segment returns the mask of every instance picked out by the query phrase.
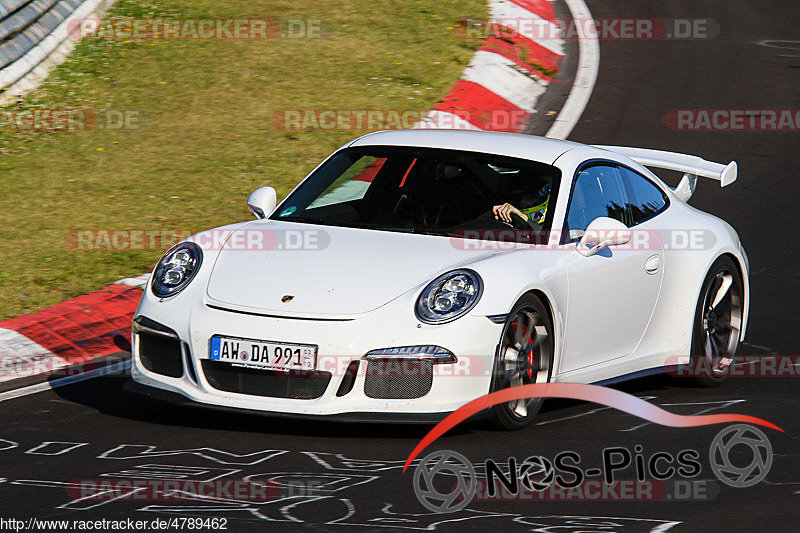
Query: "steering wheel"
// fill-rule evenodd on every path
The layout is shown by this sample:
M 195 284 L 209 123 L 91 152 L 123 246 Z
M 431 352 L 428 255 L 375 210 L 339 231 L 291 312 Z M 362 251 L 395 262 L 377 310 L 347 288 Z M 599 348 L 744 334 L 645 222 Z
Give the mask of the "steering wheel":
M 526 219 L 523 218 L 516 213 L 512 212 L 510 216 L 512 221 L 510 225 L 516 229 L 531 229 L 531 228 Z

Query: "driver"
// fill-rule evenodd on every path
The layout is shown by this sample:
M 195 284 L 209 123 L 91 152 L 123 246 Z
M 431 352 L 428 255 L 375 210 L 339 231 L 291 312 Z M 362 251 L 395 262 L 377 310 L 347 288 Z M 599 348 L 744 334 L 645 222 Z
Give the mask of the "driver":
M 513 204 L 508 202 L 493 206 L 492 212 L 496 220 L 514 225 L 512 214 L 516 214 L 532 228 L 543 223 L 547 211 L 551 188 L 551 181 L 543 181 L 532 187 L 531 178 L 515 177 L 509 185 L 506 195 Z

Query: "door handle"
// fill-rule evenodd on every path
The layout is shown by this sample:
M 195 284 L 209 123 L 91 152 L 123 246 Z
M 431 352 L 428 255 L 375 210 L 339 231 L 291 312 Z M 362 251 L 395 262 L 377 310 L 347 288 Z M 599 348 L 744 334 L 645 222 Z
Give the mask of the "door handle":
M 656 274 L 660 271 L 662 264 L 662 260 L 660 254 L 650 256 L 645 263 L 645 270 L 647 274 L 652 275 Z

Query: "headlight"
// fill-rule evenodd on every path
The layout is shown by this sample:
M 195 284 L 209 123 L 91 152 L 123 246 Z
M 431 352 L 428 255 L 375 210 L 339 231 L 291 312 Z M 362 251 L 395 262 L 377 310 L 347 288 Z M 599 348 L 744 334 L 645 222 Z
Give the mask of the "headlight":
M 186 242 L 178 244 L 169 250 L 157 264 L 151 277 L 151 287 L 154 294 L 159 297 L 173 296 L 182 290 L 190 283 L 202 264 L 202 252 L 199 246 L 191 242 Z
M 425 287 L 418 300 L 416 307 L 416 315 L 420 321 L 430 324 L 439 324 L 449 322 L 456 319 L 466 313 L 474 307 L 480 299 L 483 289 L 482 280 L 476 272 L 464 269 L 449 272 L 438 277 Z

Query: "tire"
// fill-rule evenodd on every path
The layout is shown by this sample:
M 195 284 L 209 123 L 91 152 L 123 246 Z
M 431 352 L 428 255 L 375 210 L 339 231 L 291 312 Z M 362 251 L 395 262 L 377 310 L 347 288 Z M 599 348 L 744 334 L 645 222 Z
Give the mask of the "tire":
M 691 347 L 691 362 L 692 378 L 695 384 L 706 387 L 718 386 L 724 381 L 731 367 L 740 339 L 743 313 L 744 297 L 742 277 L 737 266 L 729 256 L 721 256 L 712 265 L 701 288 L 694 317 Z
M 524 384 L 549 382 L 552 376 L 554 356 L 554 338 L 552 322 L 545 304 L 534 294 L 526 294 L 516 303 L 506 320 L 495 355 L 491 392 Z M 502 430 L 517 430 L 528 426 L 541 408 L 544 398 L 536 398 L 504 403 L 492 407 L 491 412 L 494 424 Z

